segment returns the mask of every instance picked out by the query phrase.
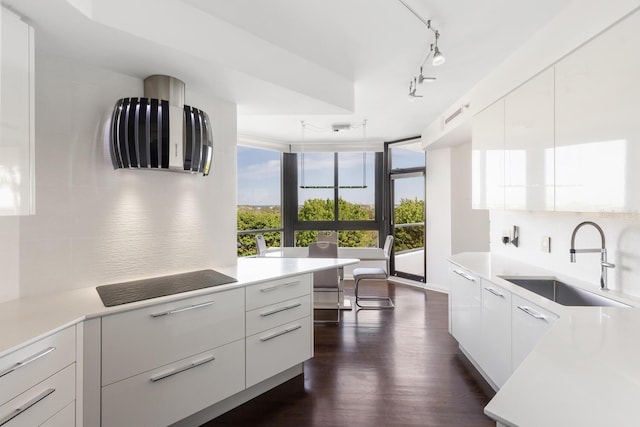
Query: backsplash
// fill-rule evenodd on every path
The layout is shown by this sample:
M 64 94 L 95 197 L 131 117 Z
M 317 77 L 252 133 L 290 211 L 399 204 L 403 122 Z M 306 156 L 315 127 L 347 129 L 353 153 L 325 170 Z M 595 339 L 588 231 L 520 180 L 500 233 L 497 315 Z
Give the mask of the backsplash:
M 558 274 L 576 278 L 593 284 L 594 289 L 599 289 L 600 269 L 600 253 L 580 253 L 576 255 L 576 263 L 571 263 L 569 252 L 572 232 L 577 225 L 584 221 L 593 221 L 603 228 L 605 236 L 609 262 L 616 264 L 615 269 L 608 269 L 609 289 L 640 297 L 640 214 L 602 213 L 525 212 L 509 211 L 490 211 L 490 241 L 491 252 L 507 256 L 554 271 Z M 599 234 L 593 227 L 585 226 L 580 229 L 576 237 L 576 248 L 599 248 L 601 244 Z M 519 227 L 519 246 L 505 245 L 500 241 L 504 231 L 511 230 L 515 224 Z M 542 248 L 542 240 L 545 235 L 551 237 L 551 253 L 545 253 Z
M 214 129 L 214 157 L 211 175 L 207 177 L 161 171 L 133 170 L 114 170 L 106 141 L 108 122 L 115 101 L 121 97 L 142 95 L 142 80 L 91 66 L 65 61 L 42 52 L 36 52 L 36 215 L 0 219 L 0 263 L 3 272 L 0 287 L 0 301 L 32 295 L 236 264 L 236 197 L 235 193 L 236 105 L 196 93 L 186 92 L 188 102 L 208 112 Z

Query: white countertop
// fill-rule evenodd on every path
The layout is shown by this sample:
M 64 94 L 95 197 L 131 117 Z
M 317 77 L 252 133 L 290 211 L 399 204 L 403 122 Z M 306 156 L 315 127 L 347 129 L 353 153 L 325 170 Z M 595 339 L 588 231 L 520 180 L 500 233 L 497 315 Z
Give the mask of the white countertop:
M 640 405 L 636 402 L 640 396 L 640 308 L 592 307 L 572 307 L 562 306 L 501 279 L 500 275 L 533 275 L 554 276 L 570 284 L 582 287 L 592 292 L 640 307 L 637 298 L 600 290 L 594 285 L 589 286 L 580 281 L 555 275 L 551 272 L 506 258 L 485 253 L 464 253 L 451 257 L 452 262 L 475 273 L 515 294 L 519 295 L 561 316 L 550 330 L 485 408 L 485 413 L 508 426 L 532 427 L 571 426 L 589 427 L 616 426 L 640 426 Z
M 111 307 L 104 307 L 95 287 L 90 287 L 53 294 L 27 298 L 21 298 L 0 304 L 0 357 L 52 333 L 87 319 L 129 310 L 137 308 L 245 286 L 258 282 L 358 263 L 359 259 L 289 258 L 239 258 L 236 267 L 214 269 L 238 280 L 234 283 L 187 292 Z

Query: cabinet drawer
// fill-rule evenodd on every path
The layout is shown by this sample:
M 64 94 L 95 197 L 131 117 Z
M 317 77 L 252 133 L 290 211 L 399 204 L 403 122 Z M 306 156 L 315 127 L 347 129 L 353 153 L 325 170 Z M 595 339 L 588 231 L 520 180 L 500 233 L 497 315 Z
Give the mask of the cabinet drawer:
M 40 425 L 51 417 L 75 399 L 75 364 L 72 364 L 1 406 L 0 407 L 0 425 L 5 427 L 34 426 Z
M 311 295 L 300 297 L 246 312 L 246 335 L 252 335 L 301 318 L 310 316 Z
M 538 343 L 558 318 L 557 315 L 516 295 L 512 295 L 512 367 L 514 371 L 536 346 Z
M 221 347 L 201 353 L 162 367 L 107 386 L 102 388 L 102 426 L 159 426 L 171 424 L 211 405 L 244 389 L 245 380 L 244 373 L 245 362 L 244 355 L 244 340 L 240 340 Z
M 14 352 L 0 359 L 0 404 L 4 403 L 54 374 L 75 361 L 75 326 L 63 330 Z
M 246 309 L 251 310 L 294 298 L 310 294 L 311 288 L 310 274 L 297 276 L 265 282 L 246 287 Z
M 75 401 L 73 401 L 60 411 L 50 418 L 44 423 L 39 427 L 66 427 L 75 426 Z
M 105 317 L 102 321 L 102 385 L 106 385 L 173 362 L 244 337 L 244 289 L 235 289 L 176 301 Z
M 247 382 L 247 388 L 264 380 L 312 357 L 313 353 L 313 342 L 310 316 L 248 337 L 246 341 L 246 350 L 247 364 L 246 368 Z

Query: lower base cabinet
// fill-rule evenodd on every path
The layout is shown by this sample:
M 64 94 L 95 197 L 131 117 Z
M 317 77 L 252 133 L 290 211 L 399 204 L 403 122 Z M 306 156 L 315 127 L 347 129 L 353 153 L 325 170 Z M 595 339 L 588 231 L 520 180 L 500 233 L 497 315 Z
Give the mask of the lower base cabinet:
M 482 280 L 482 328 L 481 339 L 483 343 L 479 361 L 485 372 L 497 387 L 502 387 L 511 374 L 512 370 L 511 361 L 511 293 L 493 283 Z
M 40 426 L 53 417 L 63 408 L 75 401 L 75 363 L 70 365 L 26 391 L 0 406 L 0 425 L 5 427 Z
M 557 315 L 542 308 L 518 296 L 514 295 L 512 299 L 512 365 L 514 370 L 519 366 L 551 327 L 558 318 Z
M 244 371 L 245 367 L 245 356 L 244 339 L 220 347 L 118 382 L 103 388 L 102 395 L 102 426 L 159 426 L 172 424 L 223 399 L 243 390 L 245 385 Z
M 102 427 L 143 426 L 164 426 L 178 422 L 208 408 L 215 413 L 215 404 L 245 391 L 249 388 L 297 366 L 313 356 L 313 320 L 311 310 L 311 273 L 256 283 L 247 286 L 169 302 L 105 316 L 101 320 L 101 409 L 100 422 Z
M 311 317 L 306 317 L 246 338 L 247 364 L 246 371 L 248 388 L 291 367 L 312 357 L 310 342 L 311 338 Z
M 450 268 L 451 285 L 449 297 L 450 332 L 458 342 L 459 346 L 472 361 L 492 387 L 499 389 L 538 343 L 559 316 L 540 307 L 517 295 L 511 293 L 489 281 L 482 279 L 473 272 L 452 264 Z

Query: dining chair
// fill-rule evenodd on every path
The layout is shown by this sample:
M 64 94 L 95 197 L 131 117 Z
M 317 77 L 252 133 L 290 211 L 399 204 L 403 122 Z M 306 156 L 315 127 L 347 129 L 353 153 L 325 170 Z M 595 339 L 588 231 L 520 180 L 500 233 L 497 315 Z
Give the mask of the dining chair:
M 337 245 L 339 244 L 338 239 L 338 232 L 334 231 L 318 231 L 317 234 L 317 242 L 327 242 L 334 243 Z
M 263 235 L 259 234 L 255 236 L 257 253 L 257 256 L 264 256 L 267 250 L 267 246 Z
M 386 309 L 393 309 L 395 305 L 389 296 L 385 297 L 373 296 L 359 296 L 359 285 L 362 280 L 382 280 L 387 281 L 389 274 L 389 262 L 393 246 L 394 237 L 391 235 L 387 235 L 383 249 L 386 261 L 386 268 L 355 268 L 353 271 L 355 299 L 355 303 L 358 309 L 369 309 L 373 310 Z M 377 304 L 369 304 L 365 301 L 377 301 Z
M 335 320 L 318 320 L 314 318 L 314 322 L 319 323 L 339 323 L 340 315 L 340 280 L 338 268 L 331 268 L 319 271 L 313 273 L 314 303 L 314 309 L 325 310 L 336 310 L 336 316 Z M 308 256 L 312 258 L 338 258 L 337 243 L 323 242 L 315 242 L 309 244 L 308 248 L 309 252 Z

